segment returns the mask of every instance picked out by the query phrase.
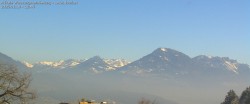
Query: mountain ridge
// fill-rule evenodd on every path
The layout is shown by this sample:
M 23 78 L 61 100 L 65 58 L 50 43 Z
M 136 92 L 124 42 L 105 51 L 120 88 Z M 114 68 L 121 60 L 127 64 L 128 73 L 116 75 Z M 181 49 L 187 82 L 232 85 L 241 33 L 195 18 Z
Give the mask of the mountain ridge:
M 168 48 L 158 48 L 151 53 L 125 66 L 118 69 L 121 73 L 137 75 L 145 75 L 150 74 L 161 75 L 169 77 L 190 76 L 208 76 L 206 77 L 213 76 L 224 76 L 223 74 L 227 75 L 230 77 L 232 77 L 236 75 L 243 75 L 247 73 L 250 74 L 250 69 L 248 64 L 243 64 L 236 61 L 238 60 L 234 60 L 227 57 L 222 57 L 214 56 L 216 57 L 201 55 L 199 55 L 195 57 L 191 58 L 187 55 L 181 52 Z
M 45 61 L 39 62 L 32 64 L 25 62 L 21 63 L 24 67 L 25 66 L 30 69 L 48 69 L 46 70 L 55 69 L 68 69 L 83 70 L 84 72 L 88 72 L 101 73 L 109 71 L 118 71 L 122 73 L 141 74 L 153 73 L 154 74 L 161 74 L 182 75 L 186 75 L 196 73 L 220 73 L 243 74 L 250 72 L 249 64 L 244 64 L 237 62 L 237 60 L 230 59 L 229 57 L 224 57 L 200 55 L 192 58 L 187 55 L 183 53 L 170 48 L 158 48 L 151 53 L 133 62 L 129 62 L 123 59 L 104 59 L 99 56 L 95 56 L 89 59 L 78 60 L 72 59 L 65 60 L 61 60 L 57 62 Z M 3 63 L 4 61 L 13 63 L 17 62 L 20 65 L 20 62 L 14 60 L 10 57 L 1 53 L 0 54 L 0 62 Z

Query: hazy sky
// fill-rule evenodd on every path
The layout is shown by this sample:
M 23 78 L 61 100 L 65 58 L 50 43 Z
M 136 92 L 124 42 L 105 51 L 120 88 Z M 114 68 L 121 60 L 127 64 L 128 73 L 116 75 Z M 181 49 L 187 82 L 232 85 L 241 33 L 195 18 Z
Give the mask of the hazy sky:
M 165 47 L 175 49 L 184 53 L 192 57 L 203 54 L 214 56 L 227 56 L 233 59 L 236 59 L 241 62 L 250 64 L 250 0 L 74 0 L 80 3 L 74 6 L 51 6 L 37 5 L 35 9 L 0 9 L 0 52 L 5 54 L 17 60 L 32 62 L 47 60 L 56 60 L 72 58 L 80 59 L 87 58 L 98 55 L 104 58 L 122 58 L 133 61 L 150 53 L 158 47 Z

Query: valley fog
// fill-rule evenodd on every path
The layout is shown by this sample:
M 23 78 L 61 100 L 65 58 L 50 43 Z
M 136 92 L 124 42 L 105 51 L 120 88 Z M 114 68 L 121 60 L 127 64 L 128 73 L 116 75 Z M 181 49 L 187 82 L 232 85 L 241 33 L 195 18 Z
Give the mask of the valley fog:
M 89 73 L 77 73 L 61 72 L 47 72 L 33 73 L 32 88 L 36 89 L 38 93 L 39 98 L 36 103 L 46 102 L 51 104 L 63 102 L 70 102 L 76 104 L 82 97 L 90 99 L 100 100 L 107 100 L 116 102 L 116 104 L 136 104 L 140 99 L 144 98 L 152 100 L 156 100 L 160 104 L 218 104 L 222 102 L 228 90 L 233 89 L 239 94 L 248 84 L 242 81 L 226 81 L 222 82 L 217 80 L 208 80 L 190 81 L 183 79 L 166 79 L 162 77 L 142 76 L 133 76 L 114 73 L 110 74 L 110 73 L 97 74 Z

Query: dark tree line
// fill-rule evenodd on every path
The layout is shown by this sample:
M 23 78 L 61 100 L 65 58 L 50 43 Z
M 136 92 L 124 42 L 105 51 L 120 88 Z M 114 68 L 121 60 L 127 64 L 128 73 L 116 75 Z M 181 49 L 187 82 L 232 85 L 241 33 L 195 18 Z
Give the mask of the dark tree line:
M 239 99 L 239 97 L 238 97 L 236 93 L 232 90 L 229 91 L 226 96 L 224 102 L 220 103 L 223 104 L 250 104 L 250 87 L 247 87 L 242 93 Z

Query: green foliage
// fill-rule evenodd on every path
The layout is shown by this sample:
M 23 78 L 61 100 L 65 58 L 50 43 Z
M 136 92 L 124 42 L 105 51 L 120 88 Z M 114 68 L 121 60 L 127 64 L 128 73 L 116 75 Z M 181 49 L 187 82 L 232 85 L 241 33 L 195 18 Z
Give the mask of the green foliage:
M 235 92 L 232 90 L 231 90 L 227 93 L 227 97 L 226 95 L 224 102 L 220 103 L 223 104 L 239 104 L 239 99 Z
M 246 90 L 243 91 L 240 98 L 238 98 L 238 97 L 234 91 L 232 90 L 229 91 L 226 96 L 224 102 L 220 103 L 223 104 L 250 104 L 250 87 L 247 87 Z
M 245 88 L 247 89 L 243 91 L 240 98 L 240 104 L 250 104 L 250 87 L 247 87 L 249 88 Z

